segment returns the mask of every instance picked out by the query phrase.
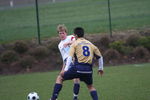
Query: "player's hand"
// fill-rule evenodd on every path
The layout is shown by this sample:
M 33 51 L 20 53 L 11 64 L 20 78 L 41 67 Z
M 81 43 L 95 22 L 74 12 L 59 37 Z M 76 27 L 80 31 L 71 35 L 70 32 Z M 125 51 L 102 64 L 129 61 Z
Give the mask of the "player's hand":
M 102 70 L 98 70 L 98 74 L 102 76 L 104 73 L 104 71 Z
M 63 46 L 64 46 L 65 49 L 68 45 L 69 47 L 69 43 L 65 43 Z

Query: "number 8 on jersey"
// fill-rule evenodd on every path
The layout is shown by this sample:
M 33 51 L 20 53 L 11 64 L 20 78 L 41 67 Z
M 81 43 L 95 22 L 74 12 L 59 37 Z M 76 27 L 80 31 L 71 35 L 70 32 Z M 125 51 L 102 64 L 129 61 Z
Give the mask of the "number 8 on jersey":
M 83 46 L 82 49 L 83 51 L 83 55 L 86 56 L 90 56 L 90 54 L 89 47 L 87 46 Z

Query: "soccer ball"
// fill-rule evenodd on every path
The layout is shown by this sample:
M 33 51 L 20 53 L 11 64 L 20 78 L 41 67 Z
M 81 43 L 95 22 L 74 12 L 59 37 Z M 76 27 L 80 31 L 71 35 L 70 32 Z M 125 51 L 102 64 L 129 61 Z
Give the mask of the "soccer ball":
M 28 100 L 39 100 L 39 97 L 37 93 L 36 92 L 32 92 L 28 94 L 27 99 Z

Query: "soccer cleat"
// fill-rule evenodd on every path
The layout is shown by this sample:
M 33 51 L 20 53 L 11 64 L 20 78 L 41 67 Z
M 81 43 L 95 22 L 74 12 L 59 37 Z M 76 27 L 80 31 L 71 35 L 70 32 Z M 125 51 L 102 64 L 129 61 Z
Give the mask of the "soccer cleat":
M 73 100 L 77 100 L 79 99 L 75 96 L 74 95 Z

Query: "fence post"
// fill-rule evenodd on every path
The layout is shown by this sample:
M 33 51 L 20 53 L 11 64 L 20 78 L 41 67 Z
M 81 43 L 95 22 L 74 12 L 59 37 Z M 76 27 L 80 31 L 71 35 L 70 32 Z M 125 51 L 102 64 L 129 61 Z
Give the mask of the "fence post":
M 55 3 L 56 0 L 52 0 L 52 3 Z
M 110 0 L 108 0 L 108 8 L 109 20 L 109 27 L 110 37 L 112 37 L 112 30 L 111 17 L 110 4 Z
M 10 7 L 14 7 L 14 3 L 13 0 L 10 0 Z
M 36 13 L 37 25 L 37 29 L 38 39 L 38 43 L 41 44 L 40 35 L 40 29 L 39 16 L 38 4 L 38 0 L 35 0 L 36 6 Z

